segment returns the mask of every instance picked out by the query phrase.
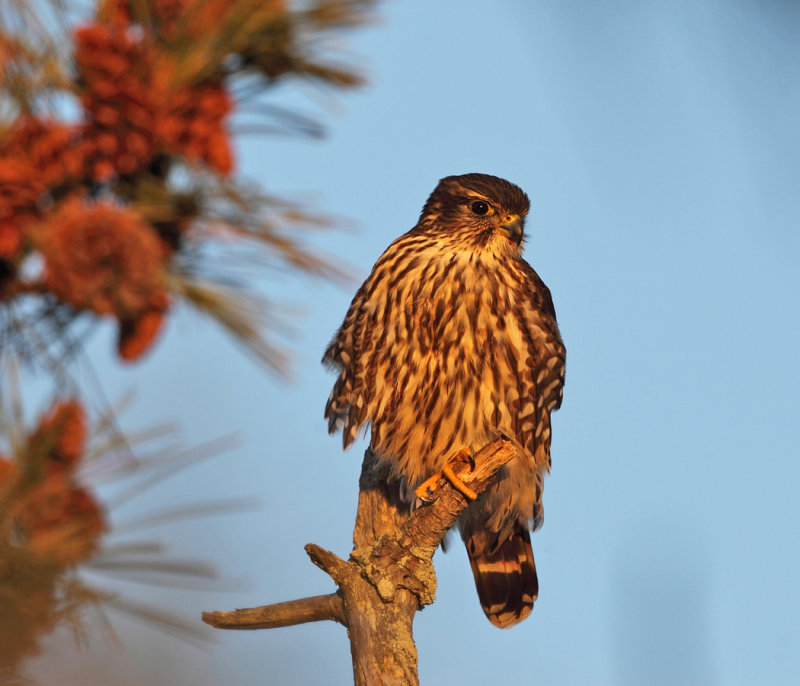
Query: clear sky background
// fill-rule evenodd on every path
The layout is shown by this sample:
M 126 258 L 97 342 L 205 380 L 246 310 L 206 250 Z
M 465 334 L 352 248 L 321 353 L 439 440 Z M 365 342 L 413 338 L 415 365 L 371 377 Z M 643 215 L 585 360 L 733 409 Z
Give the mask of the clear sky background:
M 469 172 L 498 174 L 522 186 L 532 199 L 525 256 L 551 288 L 569 356 L 564 405 L 554 417 L 553 471 L 545 486 L 546 525 L 533 539 L 541 591 L 532 617 L 510 631 L 499 631 L 484 620 L 462 545 L 437 556 L 438 598 L 414 622 L 422 684 L 660 685 L 800 684 L 799 398 L 800 270 L 800 5 L 789 0 L 436 2 L 409 0 L 379 7 L 380 23 L 355 35 L 348 48 L 369 73 L 370 86 L 334 103 L 308 89 L 287 88 L 285 101 L 314 112 L 321 103 L 330 134 L 324 142 L 261 138 L 238 140 L 242 172 L 274 191 L 344 218 L 344 229 L 315 242 L 349 261 L 353 282 L 343 288 L 270 275 L 264 291 L 295 309 L 294 380 L 275 381 L 212 325 L 188 311 L 180 315 L 155 353 L 132 371 L 120 371 L 112 362 L 110 331 L 92 341 L 95 366 L 111 399 L 136 386 L 139 400 L 122 424 L 131 429 L 166 420 L 178 422 L 188 444 L 236 432 L 239 446 L 169 480 L 113 513 L 121 523 L 166 505 L 222 498 L 260 498 L 261 509 L 169 525 L 130 537 L 165 540 L 175 555 L 217 560 L 222 579 L 213 592 L 117 584 L 126 594 L 197 618 L 202 610 L 251 606 L 333 591 L 332 581 L 309 563 L 302 546 L 311 540 L 346 557 L 350 547 L 363 442 L 343 455 L 339 437 L 328 437 L 322 411 L 334 377 L 318 364 L 358 285 L 389 242 L 413 226 L 427 196 L 441 176 Z M 62 643 L 36 667 L 46 677 L 68 667 L 71 677 L 116 684 L 339 684 L 352 680 L 346 631 L 331 622 L 265 632 L 218 632 L 210 647 L 189 646 L 114 615 L 126 651 L 97 639 L 78 661 Z

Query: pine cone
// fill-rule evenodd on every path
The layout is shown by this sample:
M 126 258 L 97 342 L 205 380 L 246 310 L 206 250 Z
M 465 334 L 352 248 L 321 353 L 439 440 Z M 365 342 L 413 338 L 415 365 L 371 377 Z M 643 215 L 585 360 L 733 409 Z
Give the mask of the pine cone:
M 165 302 L 164 267 L 160 241 L 150 226 L 134 210 L 105 202 L 89 204 L 72 197 L 50 215 L 39 233 L 39 248 L 45 259 L 46 285 L 60 299 L 78 309 L 89 310 L 101 315 L 112 315 L 121 320 L 134 319 Z

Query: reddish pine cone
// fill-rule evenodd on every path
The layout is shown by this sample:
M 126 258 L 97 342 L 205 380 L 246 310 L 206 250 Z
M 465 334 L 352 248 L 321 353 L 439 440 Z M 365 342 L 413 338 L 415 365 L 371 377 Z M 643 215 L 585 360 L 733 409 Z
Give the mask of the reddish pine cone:
M 159 105 L 152 87 L 154 58 L 154 48 L 147 35 L 122 26 L 94 24 L 77 29 L 75 36 L 76 53 L 75 59 L 84 88 L 82 100 L 87 119 L 83 133 L 83 152 L 92 168 L 92 176 L 99 181 L 107 181 L 116 173 L 128 175 L 141 171 L 147 167 L 155 154 L 156 144 L 153 134 Z
M 69 472 L 62 470 L 49 470 L 42 482 L 25 494 L 18 510 L 19 525 L 25 541 L 25 546 L 30 552 L 50 558 L 61 564 L 76 564 L 91 556 L 98 548 L 100 536 L 107 529 L 101 506 L 87 490 L 75 484 Z
M 36 433 L 42 436 L 52 431 L 53 435 L 50 439 L 52 447 L 47 456 L 49 460 L 67 466 L 73 466 L 80 460 L 85 450 L 87 431 L 87 419 L 85 411 L 81 403 L 75 399 L 57 401 L 42 419 Z
M 70 126 L 31 116 L 24 115 L 18 118 L 11 130 L 5 145 L 5 152 L 30 163 L 35 170 L 37 178 L 44 186 L 53 187 L 84 176 L 85 162 L 81 147 L 78 143 L 79 129 L 75 126 Z
M 132 362 L 137 360 L 151 348 L 161 330 L 165 314 L 163 310 L 153 309 L 132 320 L 121 320 L 119 324 L 118 339 L 118 353 L 121 359 L 126 362 Z
M 14 529 L 22 535 L 22 544 L 29 552 L 47 557 L 60 564 L 75 564 L 87 558 L 97 549 L 100 537 L 107 528 L 102 507 L 88 491 L 76 484 L 69 470 L 47 468 L 40 482 L 20 495 L 11 506 L 10 514 L 15 524 Z M 10 459 L 0 455 L 0 492 L 6 481 L 15 474 L 17 467 Z
M 36 170 L 31 163 L 26 160 L 11 156 L 0 157 L 0 259 L 13 259 L 19 254 L 23 247 L 28 228 L 39 213 L 37 202 L 45 188 Z
M 167 300 L 164 284 L 164 267 L 160 242 L 152 229 L 135 211 L 109 203 L 87 204 L 73 197 L 51 214 L 39 234 L 39 248 L 45 259 L 46 285 L 60 299 L 78 309 L 90 310 L 101 315 L 112 315 L 121 320 L 135 319 L 154 307 L 163 308 Z
M 156 129 L 160 142 L 167 151 L 182 155 L 192 162 L 204 162 L 224 175 L 229 175 L 233 168 L 233 157 L 226 122 L 233 108 L 232 98 L 222 86 L 199 86 L 180 90 L 175 94 L 172 105 L 164 116 L 160 117 Z
M 83 134 L 82 154 L 91 168 L 94 180 L 108 182 L 115 174 L 130 175 L 146 170 L 158 152 L 182 155 L 192 162 L 203 162 L 226 176 L 232 171 L 233 159 L 226 123 L 232 109 L 232 98 L 222 86 L 195 85 L 174 90 L 174 66 L 159 51 L 151 33 L 140 27 L 136 30 L 113 22 L 109 24 L 94 24 L 78 29 L 75 34 L 76 60 L 84 87 L 82 100 L 87 119 Z

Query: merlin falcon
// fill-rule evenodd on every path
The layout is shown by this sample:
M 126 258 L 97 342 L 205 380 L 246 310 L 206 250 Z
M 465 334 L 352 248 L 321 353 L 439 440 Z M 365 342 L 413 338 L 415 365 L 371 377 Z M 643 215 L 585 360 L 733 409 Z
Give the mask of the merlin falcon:
M 525 223 L 530 200 L 518 186 L 495 176 L 474 173 L 443 178 L 425 203 L 417 225 L 387 247 L 356 294 L 322 361 L 339 372 L 324 413 L 331 433 L 342 428 L 345 449 L 369 423 L 371 427 L 370 449 L 390 466 L 412 506 L 430 493 L 430 487 L 458 456 L 472 455 L 500 435 L 510 438 L 516 445 L 517 455 L 459 519 L 458 527 L 466 546 L 482 608 L 492 624 L 505 629 L 528 617 L 538 594 L 538 581 L 529 535 L 543 523 L 543 476 L 550 469 L 551 413 L 561 405 L 566 356 L 549 290 L 522 256 Z

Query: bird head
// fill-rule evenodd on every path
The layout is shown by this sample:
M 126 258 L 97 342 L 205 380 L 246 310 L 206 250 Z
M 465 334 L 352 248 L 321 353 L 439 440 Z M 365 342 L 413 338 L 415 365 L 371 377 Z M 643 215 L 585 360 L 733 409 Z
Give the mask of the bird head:
M 428 199 L 423 209 L 418 226 L 424 230 L 475 248 L 487 248 L 517 255 L 521 253 L 524 234 L 524 224 L 529 208 L 529 198 L 518 186 L 501 178 L 484 174 L 473 173 L 443 178 Z

